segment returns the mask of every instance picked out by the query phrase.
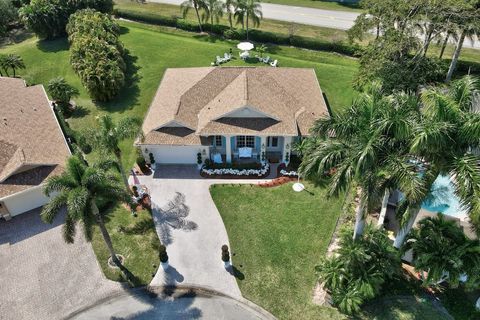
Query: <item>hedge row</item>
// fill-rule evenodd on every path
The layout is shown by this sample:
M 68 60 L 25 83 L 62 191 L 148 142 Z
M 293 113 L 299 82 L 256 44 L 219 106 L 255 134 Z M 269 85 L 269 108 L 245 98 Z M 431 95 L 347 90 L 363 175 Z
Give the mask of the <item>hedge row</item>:
M 359 46 L 347 44 L 343 42 L 331 42 L 319 40 L 314 38 L 299 36 L 291 36 L 284 34 L 268 32 L 256 29 L 249 29 L 249 36 L 250 40 L 265 43 L 271 43 L 281 45 L 289 45 L 302 48 L 323 51 L 330 51 L 352 56 L 359 50 Z M 160 15 L 153 13 L 146 13 L 125 9 L 115 9 L 114 13 L 117 17 L 135 21 L 158 25 L 173 27 L 192 32 L 200 32 L 198 24 L 173 16 L 169 17 Z M 227 39 L 242 40 L 246 39 L 245 31 L 240 29 L 231 29 L 227 26 L 223 25 L 216 25 L 204 24 L 203 29 L 214 34 L 225 37 Z

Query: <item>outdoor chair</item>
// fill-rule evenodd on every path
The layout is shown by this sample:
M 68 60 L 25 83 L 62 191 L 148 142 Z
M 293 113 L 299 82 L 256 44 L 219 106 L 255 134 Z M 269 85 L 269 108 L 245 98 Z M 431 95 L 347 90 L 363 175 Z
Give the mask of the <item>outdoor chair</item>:
M 273 67 L 277 67 L 278 61 L 279 60 L 275 60 L 269 64 Z

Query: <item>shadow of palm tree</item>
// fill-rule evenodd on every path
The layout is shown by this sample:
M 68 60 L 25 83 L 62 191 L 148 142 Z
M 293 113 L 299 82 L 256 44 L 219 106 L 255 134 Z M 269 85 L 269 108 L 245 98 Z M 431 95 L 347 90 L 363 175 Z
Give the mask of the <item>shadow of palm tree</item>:
M 185 195 L 181 193 L 177 192 L 173 200 L 170 201 L 163 209 L 154 204 L 152 206 L 152 212 L 156 230 L 163 245 L 167 246 L 173 242 L 172 229 L 188 231 L 195 231 L 199 226 L 194 222 L 190 220 L 186 220 L 190 212 L 189 208 L 185 203 Z

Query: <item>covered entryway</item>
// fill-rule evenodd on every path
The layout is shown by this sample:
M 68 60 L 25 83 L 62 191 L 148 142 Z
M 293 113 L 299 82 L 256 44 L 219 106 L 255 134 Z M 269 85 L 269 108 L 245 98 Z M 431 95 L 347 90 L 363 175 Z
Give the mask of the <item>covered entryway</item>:
M 161 145 L 157 146 L 153 146 L 149 147 L 149 151 L 154 155 L 155 163 L 160 164 L 197 164 L 197 156 L 198 152 L 202 152 L 203 149 L 205 149 L 207 153 L 208 148 L 200 146 L 164 146 Z

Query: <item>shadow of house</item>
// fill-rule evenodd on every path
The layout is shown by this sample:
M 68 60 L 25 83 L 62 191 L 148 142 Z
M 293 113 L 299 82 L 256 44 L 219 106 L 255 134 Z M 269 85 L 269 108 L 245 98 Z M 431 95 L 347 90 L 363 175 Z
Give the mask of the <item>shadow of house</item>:
M 195 231 L 199 226 L 194 222 L 187 219 L 190 212 L 189 208 L 185 203 L 185 195 L 181 193 L 177 192 L 173 200 L 172 200 L 163 208 L 159 208 L 157 205 L 153 204 L 152 209 L 153 218 L 158 235 L 162 244 L 166 246 L 170 245 L 173 241 L 172 230 Z

